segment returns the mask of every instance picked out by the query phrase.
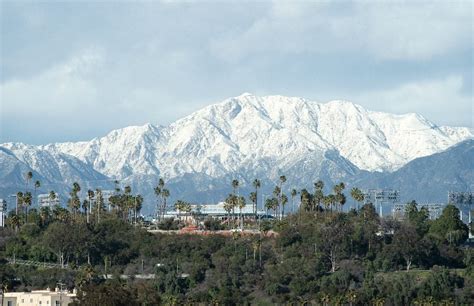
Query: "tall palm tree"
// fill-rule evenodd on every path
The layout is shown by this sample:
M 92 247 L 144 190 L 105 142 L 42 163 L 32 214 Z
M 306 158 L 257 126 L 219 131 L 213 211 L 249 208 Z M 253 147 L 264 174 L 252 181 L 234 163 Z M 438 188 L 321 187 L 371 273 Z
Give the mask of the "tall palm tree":
M 95 194 L 95 208 L 97 215 L 97 222 L 99 225 L 100 221 L 100 213 L 103 208 L 104 199 L 103 198 L 101 189 L 96 189 Z M 110 202 L 110 199 L 109 200 Z
M 224 205 L 224 209 L 227 213 L 227 223 L 230 229 L 230 214 L 234 206 L 234 202 L 233 198 L 236 197 L 232 194 L 229 194 L 225 200 Z
M 28 188 L 29 181 L 33 178 L 33 173 L 30 171 L 28 171 L 25 176 L 26 179 L 25 182 L 26 180 L 25 184 L 26 182 L 25 189 L 25 194 Z
M 21 192 L 17 192 L 16 197 L 16 207 L 15 214 L 18 215 L 18 210 L 19 206 L 23 206 L 23 200 L 24 196 L 23 192 L 19 191 Z
M 276 217 L 280 218 L 279 213 L 279 209 L 281 202 L 281 187 L 277 185 L 276 185 L 273 191 L 273 194 L 275 198 L 277 201 L 277 205 L 275 213 L 276 213 Z
M 306 211 L 310 211 L 311 209 L 311 195 L 306 189 L 302 189 L 300 193 L 300 209 L 299 207 L 300 213 L 304 208 Z
M 257 199 L 257 193 L 255 192 L 251 192 L 249 196 L 250 201 L 252 202 L 252 207 L 254 216 L 254 220 L 256 223 L 256 217 L 257 215 L 255 210 Z
M 78 195 L 78 194 L 81 190 L 79 183 L 75 182 L 74 181 L 72 191 L 70 192 L 70 196 L 71 196 L 68 202 L 68 205 L 71 209 L 73 213 L 73 214 L 75 220 L 76 213 L 79 209 L 81 205 L 80 199 Z
M 177 200 L 174 205 L 176 210 L 177 210 L 178 214 L 178 219 L 180 223 L 181 220 L 181 212 L 187 212 L 189 209 L 189 212 L 191 208 L 190 204 L 182 200 Z M 186 220 L 187 222 L 187 218 L 186 216 Z
M 232 180 L 232 184 L 233 192 L 235 194 L 238 192 L 236 192 L 239 186 L 239 181 L 237 179 L 233 179 L 235 180 Z
M 44 226 L 49 220 L 51 216 L 51 211 L 49 207 L 41 207 L 40 210 L 40 215 L 41 225 Z
M 92 211 L 92 202 L 95 196 L 94 191 L 90 189 L 87 192 L 88 198 L 88 202 L 89 206 L 85 209 L 87 209 L 86 219 L 88 224 L 90 221 L 90 215 Z
M 31 192 L 26 192 L 23 197 L 23 205 L 25 209 L 25 223 L 29 222 L 28 221 L 28 209 L 32 204 L 32 196 Z
M 282 213 L 282 217 L 286 216 L 285 215 L 285 207 L 288 202 L 288 196 L 287 198 L 286 194 L 282 193 L 281 196 Z
M 294 203 L 294 199 L 298 193 L 296 189 L 292 189 L 290 194 L 291 196 L 292 202 L 292 206 L 291 210 L 293 214 L 294 212 L 295 205 Z
M 355 187 L 351 189 L 351 197 L 358 203 L 357 207 L 357 211 L 359 208 L 359 204 L 363 202 L 364 200 L 364 195 L 360 189 L 356 187 Z
M 52 202 L 56 199 L 56 194 L 52 189 L 49 193 L 48 197 L 51 203 Z
M 41 186 L 41 184 L 39 180 L 36 180 L 34 186 L 34 201 L 38 200 L 37 199 L 36 195 L 37 191 Z
M 137 195 L 135 198 L 134 203 L 134 216 L 135 220 L 134 222 L 136 225 L 137 221 L 137 214 L 141 211 L 143 202 L 144 200 L 142 196 L 141 195 Z
M 325 207 L 325 210 L 328 211 L 332 204 L 332 200 L 331 196 L 333 197 L 333 195 L 327 195 L 328 196 L 324 196 L 323 201 L 322 201 Z
M 273 205 L 272 198 L 267 198 L 265 201 L 264 205 L 267 211 L 270 210 L 274 209 L 273 208 Z
M 255 220 L 257 219 L 257 215 L 258 199 L 258 190 L 261 186 L 261 183 L 259 179 L 254 179 L 253 184 L 254 189 L 255 187 L 255 201 L 252 201 L 254 204 L 253 210 L 255 215 Z
M 345 184 L 342 182 L 333 187 L 334 195 L 335 193 L 334 197 L 335 203 L 341 204 L 340 205 L 341 210 L 342 208 L 342 204 L 343 206 L 346 200 L 346 199 L 343 193 L 342 192 L 345 188 Z
M 280 190 L 279 201 L 281 205 L 283 205 L 282 197 L 283 189 L 283 185 L 287 180 L 285 175 L 281 175 L 279 179 L 280 179 Z M 282 215 L 283 215 L 284 209 L 282 206 Z M 282 217 L 282 216 L 280 216 L 280 220 Z
M 15 229 L 15 232 L 18 232 L 18 229 L 20 225 L 20 219 L 18 215 L 16 214 L 10 217 L 10 222 L 11 226 Z
M 320 208 L 324 198 L 323 187 L 324 189 L 324 183 L 322 180 L 318 180 L 314 185 L 315 190 L 314 197 L 314 210 L 315 208 L 317 212 Z
M 241 229 L 243 229 L 243 220 L 242 209 L 244 209 L 246 205 L 245 197 L 241 196 L 239 197 L 238 198 L 238 203 L 240 218 L 241 225 Z
M 161 193 L 162 198 L 163 202 L 162 207 L 163 207 L 162 212 L 162 218 L 164 218 L 164 214 L 166 213 L 167 205 L 167 199 L 170 195 L 170 191 L 168 189 L 164 188 Z
M 239 181 L 237 179 L 233 179 L 231 184 L 233 189 L 233 193 L 235 197 L 237 197 L 237 193 L 239 185 Z M 235 208 L 238 204 L 237 202 L 237 198 L 235 198 L 233 203 L 233 207 L 232 211 L 234 222 L 236 222 L 235 209 Z
M 162 208 L 162 202 L 163 200 L 162 193 L 165 183 L 163 179 L 161 177 L 156 187 L 154 189 L 155 196 L 157 197 L 156 210 L 156 218 L 157 220 L 161 220 L 163 213 Z

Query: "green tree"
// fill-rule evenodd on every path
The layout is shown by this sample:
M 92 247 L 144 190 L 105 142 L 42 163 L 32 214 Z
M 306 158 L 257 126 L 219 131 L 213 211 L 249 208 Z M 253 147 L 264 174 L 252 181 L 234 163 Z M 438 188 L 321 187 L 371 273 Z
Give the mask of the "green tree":
M 420 259 L 424 253 L 424 248 L 422 238 L 417 231 L 415 226 L 409 222 L 403 222 L 398 230 L 394 234 L 392 243 L 393 251 L 401 255 L 405 262 L 406 266 L 406 270 L 409 271 L 413 263 Z
M 432 222 L 428 232 L 441 241 L 445 241 L 450 244 L 457 245 L 461 245 L 468 237 L 468 226 L 462 222 L 459 218 L 459 209 L 452 205 L 448 205 L 444 208 L 440 217 Z

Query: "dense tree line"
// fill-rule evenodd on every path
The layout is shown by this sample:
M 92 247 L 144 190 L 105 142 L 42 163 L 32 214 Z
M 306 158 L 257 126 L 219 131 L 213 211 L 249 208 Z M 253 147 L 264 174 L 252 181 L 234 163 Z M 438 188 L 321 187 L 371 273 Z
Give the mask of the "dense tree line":
M 79 303 L 91 305 L 144 305 L 198 303 L 217 303 L 227 305 L 251 303 L 299 303 L 312 302 L 321 304 L 396 305 L 436 301 L 445 303 L 472 304 L 474 291 L 474 251 L 464 245 L 468 232 L 467 226 L 458 220 L 458 209 L 448 204 L 438 220 L 429 220 L 427 210 L 419 210 L 414 203 L 408 205 L 405 221 L 397 221 L 390 218 L 379 218 L 373 206 L 369 204 L 347 213 L 329 210 L 301 211 L 282 219 L 266 222 L 261 226 L 264 231 L 272 229 L 280 234 L 275 238 L 262 235 L 242 235 L 237 232 L 232 237 L 187 235 L 152 234 L 116 216 L 106 214 L 100 223 L 71 218 L 43 222 L 40 218 L 32 218 L 16 232 L 12 229 L 3 229 L 0 244 L 2 258 L 12 258 L 68 264 L 68 269 L 50 269 L 38 267 L 1 264 L 0 279 L 5 287 L 12 290 L 52 287 L 60 280 L 69 286 L 80 288 Z M 147 280 L 133 279 L 134 274 L 155 274 L 155 278 Z M 119 274 L 132 275 L 129 280 L 120 279 Z M 105 274 L 113 275 L 111 279 L 103 279 Z
M 143 199 L 127 186 L 122 190 L 116 185 L 115 193 L 108 199 L 108 207 L 100 189 L 87 191 L 87 197 L 81 202 L 79 195 L 82 186 L 74 182 L 68 201 L 68 209 L 58 206 L 54 208 L 31 208 L 31 193 L 27 190 L 33 174 L 27 173 L 24 191 L 17 194 L 19 209 L 11 212 L 7 221 L 8 227 L 0 230 L 0 280 L 5 290 L 26 290 L 56 286 L 58 281 L 79 289 L 78 304 L 91 305 L 168 305 L 204 303 L 225 305 L 290 303 L 294 304 L 349 305 L 431 305 L 474 304 L 474 249 L 467 244 L 468 227 L 459 220 L 459 211 L 454 205 L 447 205 L 438 219 L 430 221 L 427 209 L 418 209 L 415 201 L 407 204 L 404 219 L 380 218 L 372 204 L 362 205 L 365 196 L 358 188 L 351 189 L 350 195 L 360 205 L 346 213 L 342 208 L 347 201 L 343 183 L 335 185 L 330 194 L 323 194 L 324 182 L 315 182 L 313 191 L 293 189 L 288 193 L 291 199 L 284 192 L 285 176 L 281 176 L 271 196 L 263 204 L 275 217 L 271 220 L 257 220 L 258 193 L 262 183 L 258 180 L 253 181 L 254 190 L 249 196 L 255 219 L 244 221 L 241 212 L 248 200 L 239 193 L 239 180 L 232 180 L 232 191 L 224 201 L 228 216 L 225 222 L 212 219 L 203 220 L 204 227 L 209 230 L 250 227 L 261 229 L 255 235 L 233 230 L 232 236 L 152 233 L 143 228 L 139 213 Z M 161 178 L 155 190 L 157 214 L 160 229 L 181 229 L 187 222 L 163 218 L 170 192 Z M 9 264 L 21 259 L 44 263 L 58 263 L 58 268 Z M 174 206 L 179 213 L 190 213 L 191 204 L 179 199 Z M 150 279 L 139 279 L 139 275 L 149 275 Z M 36 181 L 34 193 L 41 184 Z M 49 198 L 54 199 L 56 193 L 52 191 Z M 265 235 L 271 230 L 277 235 Z M 295 199 L 301 203 L 295 208 Z

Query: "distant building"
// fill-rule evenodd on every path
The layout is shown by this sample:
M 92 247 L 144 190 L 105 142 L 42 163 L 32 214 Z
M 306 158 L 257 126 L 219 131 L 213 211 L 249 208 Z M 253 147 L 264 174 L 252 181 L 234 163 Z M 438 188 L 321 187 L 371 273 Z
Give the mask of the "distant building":
M 184 212 L 179 212 L 176 210 L 166 212 L 164 216 L 166 218 L 178 218 L 178 216 L 182 219 L 189 219 L 190 217 L 194 219 L 195 216 L 199 216 L 203 218 L 210 217 L 220 219 L 225 219 L 230 215 L 224 208 L 225 202 L 220 202 L 216 204 L 195 204 L 191 205 L 191 212 L 188 213 Z M 254 217 L 253 206 L 248 204 L 241 210 L 236 208 L 234 212 L 237 215 L 241 215 L 245 218 Z M 265 212 L 261 210 L 257 210 L 257 216 L 260 218 L 266 218 L 271 216 Z
M 0 227 L 4 227 L 5 225 L 5 221 L 7 214 L 7 204 L 6 200 L 2 199 L 0 199 Z
M 36 290 L 29 292 L 10 292 L 4 293 L 2 305 L 7 306 L 17 306 L 15 305 L 24 306 L 61 306 L 68 305 L 73 302 L 76 297 L 76 291 L 70 292 L 66 290 L 59 290 L 57 287 L 55 291 L 45 290 Z
M 50 197 L 50 194 L 40 194 L 37 196 L 38 206 L 39 208 L 46 207 L 52 209 L 56 206 L 60 206 L 61 205 L 60 201 L 60 197 L 58 193 L 55 193 L 55 197 L 53 198 Z

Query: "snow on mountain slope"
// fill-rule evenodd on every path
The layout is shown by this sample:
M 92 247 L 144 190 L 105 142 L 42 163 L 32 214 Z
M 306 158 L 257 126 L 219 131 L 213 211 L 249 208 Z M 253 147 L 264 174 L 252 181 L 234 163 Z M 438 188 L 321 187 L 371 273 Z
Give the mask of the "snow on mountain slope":
M 142 126 L 132 126 L 110 132 L 107 136 L 100 138 L 96 138 L 88 142 L 52 144 L 39 147 L 46 151 L 59 153 L 63 153 L 74 156 L 86 163 L 93 166 L 94 169 L 106 175 L 122 178 L 134 174 L 159 174 L 159 170 L 157 167 L 157 159 L 155 155 L 156 146 L 159 142 L 160 134 L 160 128 L 149 124 Z
M 4 148 L 0 155 L 0 180 L 3 174 L 16 180 L 19 185 L 9 191 L 24 185 L 24 172 L 31 169 L 55 190 L 60 190 L 66 195 L 72 181 L 79 181 L 84 188 L 107 188 L 112 186 L 110 179 L 119 179 L 124 184 L 129 184 L 149 201 L 153 199 L 153 189 L 158 177 L 164 177 L 173 190 L 173 197 L 187 196 L 191 199 L 201 201 L 221 199 L 228 193 L 229 183 L 234 177 L 240 179 L 243 193 L 254 178 L 260 178 L 264 186 L 261 192 L 270 194 L 272 187 L 282 173 L 288 177 L 287 185 L 311 188 L 311 184 L 317 179 L 322 179 L 329 185 L 341 181 L 350 181 L 364 173 L 360 170 L 389 172 L 399 169 L 414 159 L 440 152 L 464 140 L 473 138 L 473 130 L 468 128 L 440 127 L 415 114 L 398 115 L 369 111 L 358 105 L 344 101 L 333 101 L 323 104 L 299 98 L 279 96 L 259 96 L 244 94 L 203 108 L 165 127 L 148 124 L 141 126 L 132 126 L 112 131 L 106 136 L 83 142 L 58 143 L 39 146 L 33 146 L 15 143 L 2 144 Z
M 368 111 L 358 105 L 343 101 L 333 101 L 323 104 L 299 98 L 279 96 L 267 96 L 261 97 L 249 94 L 244 94 L 204 108 L 165 127 L 158 127 L 150 124 L 116 130 L 101 138 L 97 138 L 89 142 L 52 144 L 41 147 L 46 150 L 70 154 L 93 166 L 97 171 L 113 177 L 124 178 L 132 174 L 159 175 L 170 178 L 189 173 L 201 173 L 217 177 L 241 168 L 259 168 L 262 160 L 273 160 L 273 166 L 281 168 L 307 158 L 315 151 L 339 150 L 340 154 L 361 169 L 372 171 L 394 171 L 414 159 L 439 152 L 463 140 L 474 137 L 472 129 L 464 128 L 438 127 L 417 114 L 397 115 Z
M 51 152 L 34 146 L 16 143 L 7 143 L 2 145 L 5 152 L 11 152 L 15 157 L 19 161 L 25 166 L 14 171 L 15 175 L 20 176 L 22 181 L 27 166 L 40 176 L 44 184 L 54 184 L 58 182 L 62 184 L 71 184 L 76 181 L 79 182 L 90 182 L 86 185 L 91 185 L 103 184 L 103 182 L 109 180 L 108 178 L 77 158 L 70 155 L 58 152 Z M 11 167 L 15 164 L 11 158 L 5 166 Z

